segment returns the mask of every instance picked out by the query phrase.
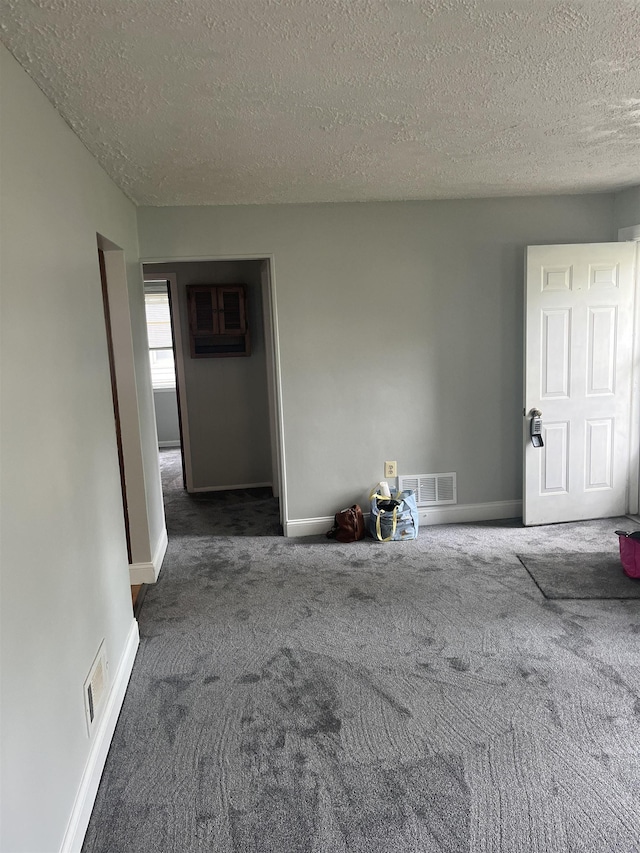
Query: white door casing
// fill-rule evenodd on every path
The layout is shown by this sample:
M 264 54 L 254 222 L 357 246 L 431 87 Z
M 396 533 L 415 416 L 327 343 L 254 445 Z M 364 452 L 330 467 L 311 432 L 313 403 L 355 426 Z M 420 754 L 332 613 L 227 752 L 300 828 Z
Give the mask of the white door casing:
M 629 476 L 635 249 L 634 243 L 602 243 L 527 247 L 526 273 L 525 395 L 524 439 L 525 443 L 523 520 L 526 525 L 541 524 L 622 515 L 627 511 Z M 533 408 L 542 411 L 544 447 L 534 448 L 529 437 L 530 414 Z
M 630 452 L 629 490 L 628 513 L 633 516 L 638 514 L 640 505 L 640 299 L 636 299 L 634 313 L 634 336 L 632 360 L 633 364 L 632 375 L 632 406 L 631 419 Z M 635 282 L 634 289 L 635 294 L 640 293 L 640 273 L 638 261 L 640 254 L 640 224 L 631 226 L 618 229 L 618 241 L 634 241 L 636 248 Z

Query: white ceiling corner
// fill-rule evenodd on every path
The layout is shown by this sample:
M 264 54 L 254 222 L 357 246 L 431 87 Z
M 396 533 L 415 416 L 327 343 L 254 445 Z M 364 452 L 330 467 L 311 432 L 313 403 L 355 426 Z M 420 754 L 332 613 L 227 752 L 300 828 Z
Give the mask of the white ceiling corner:
M 606 191 L 640 183 L 640 3 L 615 0 L 584 2 L 451 0 L 82 0 L 1 0 L 0 37 L 115 181 L 138 204 L 171 205 L 431 199 Z

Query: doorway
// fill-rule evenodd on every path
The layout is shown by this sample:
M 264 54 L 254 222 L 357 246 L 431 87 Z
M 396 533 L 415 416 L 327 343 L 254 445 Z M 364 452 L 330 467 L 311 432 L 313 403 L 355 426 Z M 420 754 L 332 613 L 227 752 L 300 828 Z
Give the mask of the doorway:
M 186 490 L 192 493 L 269 487 L 280 501 L 280 513 L 283 518 L 281 429 L 280 424 L 279 364 L 275 315 L 275 297 L 270 257 L 242 257 L 167 261 L 142 263 L 145 283 L 163 281 L 168 288 L 174 348 L 179 430 Z M 227 291 L 241 284 L 246 292 L 246 309 L 251 341 L 250 354 L 239 353 L 237 357 L 195 357 L 191 344 L 188 299 L 188 288 L 216 287 Z
M 176 375 L 175 370 L 175 349 L 172 330 L 169 280 L 150 281 L 144 280 L 144 294 L 150 365 L 158 444 L 159 448 L 179 448 L 180 444 Z
M 531 426 L 531 438 L 525 433 L 524 499 L 523 516 L 526 525 L 618 516 L 630 511 L 629 479 L 634 441 L 631 437 L 633 402 L 633 327 L 636 248 L 632 243 L 614 243 L 532 246 L 527 251 L 524 424 Z
M 130 522 L 128 505 L 123 444 L 115 360 L 111 315 L 105 253 L 99 242 L 98 251 L 99 265 L 105 324 L 112 397 L 115 425 L 118 459 L 125 530 L 128 563 L 132 564 L 132 552 Z
M 100 275 L 105 315 L 105 328 L 108 341 L 118 452 L 122 489 L 124 526 L 126 531 L 131 585 L 155 581 L 159 573 L 167 542 L 163 519 L 154 518 L 153 534 L 148 508 L 148 499 L 156 486 L 151 481 L 152 469 L 145 470 L 145 458 L 141 428 L 142 407 L 138 397 L 138 385 L 136 381 L 136 354 L 134 349 L 132 318 L 126 261 L 122 249 L 98 233 L 97 238 L 97 263 Z M 145 409 L 145 419 L 149 413 Z

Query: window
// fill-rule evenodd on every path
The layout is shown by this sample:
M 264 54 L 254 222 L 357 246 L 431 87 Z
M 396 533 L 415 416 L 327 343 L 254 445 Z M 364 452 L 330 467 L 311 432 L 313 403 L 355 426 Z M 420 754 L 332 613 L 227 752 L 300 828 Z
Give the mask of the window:
M 148 337 L 151 372 L 153 389 L 175 389 L 175 371 L 170 316 L 168 289 L 166 281 L 145 283 L 145 307 Z

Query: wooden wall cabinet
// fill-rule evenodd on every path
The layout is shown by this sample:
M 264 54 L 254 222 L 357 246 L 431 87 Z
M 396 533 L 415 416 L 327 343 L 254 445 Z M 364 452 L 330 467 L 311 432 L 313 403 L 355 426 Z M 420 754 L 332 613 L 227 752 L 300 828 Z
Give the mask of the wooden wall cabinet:
M 250 355 L 250 337 L 247 316 L 246 285 L 189 285 L 186 289 L 189 320 L 191 358 L 234 357 Z

